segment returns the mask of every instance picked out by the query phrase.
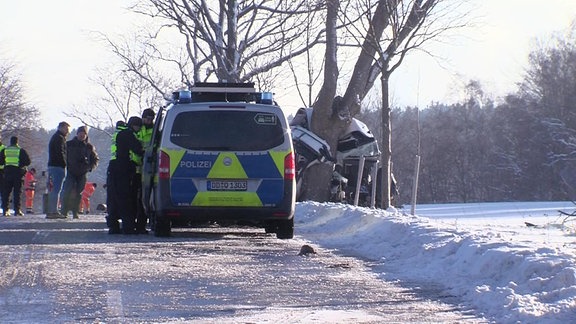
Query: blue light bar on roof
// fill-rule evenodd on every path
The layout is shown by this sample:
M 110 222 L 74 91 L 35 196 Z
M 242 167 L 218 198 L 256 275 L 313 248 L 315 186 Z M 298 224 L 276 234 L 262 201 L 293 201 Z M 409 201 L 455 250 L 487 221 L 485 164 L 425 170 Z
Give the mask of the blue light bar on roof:
M 262 92 L 261 95 L 261 103 L 264 104 L 273 104 L 273 93 L 269 92 Z
M 179 93 L 178 103 L 189 103 L 192 101 L 191 92 L 192 91 L 186 90 L 180 90 Z

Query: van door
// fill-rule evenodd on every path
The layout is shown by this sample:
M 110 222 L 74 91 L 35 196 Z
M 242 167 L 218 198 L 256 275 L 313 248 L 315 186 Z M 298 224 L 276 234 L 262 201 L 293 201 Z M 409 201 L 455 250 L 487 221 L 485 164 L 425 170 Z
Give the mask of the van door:
M 164 115 L 164 107 L 161 107 L 156 116 L 152 134 L 151 143 L 144 153 L 142 169 L 142 201 L 145 212 L 150 217 L 155 210 L 154 201 L 154 197 L 150 197 L 156 183 L 157 169 L 157 151 L 161 137 L 161 131 Z

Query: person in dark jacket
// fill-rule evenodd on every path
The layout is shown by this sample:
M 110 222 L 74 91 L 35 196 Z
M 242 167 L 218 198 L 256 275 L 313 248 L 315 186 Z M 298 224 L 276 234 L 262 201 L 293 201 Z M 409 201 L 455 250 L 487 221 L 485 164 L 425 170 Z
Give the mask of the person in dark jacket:
M 47 187 L 49 191 L 46 218 L 52 219 L 59 218 L 66 218 L 58 212 L 58 203 L 63 182 L 66 172 L 66 163 L 67 159 L 66 154 L 66 138 L 69 133 L 70 125 L 66 122 L 60 122 L 57 130 L 50 140 L 48 154 L 49 152 L 48 165 L 48 180 Z
M 113 175 L 114 166 L 116 162 L 116 155 L 117 149 L 116 140 L 118 133 L 127 128 L 126 122 L 122 121 L 117 121 L 115 131 L 112 137 L 111 145 L 110 150 L 111 155 L 107 171 L 107 176 L 105 188 L 106 190 L 106 207 L 107 214 L 106 219 L 110 234 L 115 234 L 120 233 L 119 225 L 118 221 L 120 217 L 116 211 L 117 210 L 115 205 L 116 201 L 114 198 L 115 193 L 115 189 Z
M 134 116 L 128 120 L 127 127 L 116 134 L 115 150 L 115 159 L 110 162 L 109 169 L 110 187 L 108 191 L 108 201 L 113 201 L 114 210 L 110 210 L 107 221 L 110 234 L 116 234 L 120 233 L 129 234 L 137 234 L 136 225 L 136 216 L 137 196 L 136 183 L 139 179 L 136 174 L 136 164 L 133 158 L 133 154 L 141 158 L 144 152 L 141 142 L 137 139 L 136 134 L 142 125 L 142 118 Z M 122 227 L 120 230 L 119 219 L 122 219 Z
M 4 216 L 8 216 L 10 194 L 13 192 L 13 202 L 15 215 L 22 216 L 25 214 L 21 211 L 21 199 L 20 201 L 23 178 L 26 172 L 26 168 L 31 162 L 28 153 L 18 145 L 18 138 L 14 136 L 10 140 L 10 146 L 7 147 L 0 152 L 0 165 L 4 165 L 4 184 L 2 190 L 2 207 Z
M 67 153 L 67 168 L 66 176 L 64 181 L 62 197 L 62 206 L 61 213 L 65 219 L 67 216 L 68 212 L 72 211 L 74 219 L 79 219 L 78 211 L 81 198 L 81 194 L 85 186 L 87 178 L 87 173 L 92 171 L 98 164 L 99 159 L 95 149 L 88 139 L 88 130 L 86 126 L 82 126 L 77 129 L 77 135 L 71 140 L 66 143 Z

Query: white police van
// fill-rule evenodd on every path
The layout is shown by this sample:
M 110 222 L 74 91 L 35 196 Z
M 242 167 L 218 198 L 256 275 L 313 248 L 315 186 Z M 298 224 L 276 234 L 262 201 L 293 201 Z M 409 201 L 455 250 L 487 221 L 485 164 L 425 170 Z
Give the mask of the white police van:
M 295 194 L 295 167 L 294 154 L 289 125 L 280 107 L 273 101 L 272 94 L 256 92 L 252 84 L 197 83 L 190 91 L 181 91 L 173 94 L 172 102 L 157 114 L 151 145 L 145 154 L 143 169 L 143 203 L 150 220 L 151 227 L 156 236 L 170 236 L 172 226 L 191 226 L 213 222 L 223 226 L 238 224 L 265 228 L 267 233 L 275 233 L 279 239 L 293 238 L 294 228 Z

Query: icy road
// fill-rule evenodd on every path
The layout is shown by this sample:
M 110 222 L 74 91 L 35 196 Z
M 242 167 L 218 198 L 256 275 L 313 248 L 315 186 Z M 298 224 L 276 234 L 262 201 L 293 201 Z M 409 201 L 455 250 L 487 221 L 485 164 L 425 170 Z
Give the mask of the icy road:
M 108 235 L 102 215 L 81 216 L 80 220 L 45 220 L 42 214 L 22 217 L 3 217 L 0 221 L 0 323 L 336 323 L 429 322 L 483 322 L 454 304 L 451 297 L 443 295 L 435 287 L 409 286 L 383 281 L 370 271 L 370 263 L 361 260 L 339 256 L 330 251 L 316 248 L 313 243 L 298 239 L 280 240 L 260 229 L 242 228 L 227 229 L 217 228 L 176 229 L 171 238 L 157 238 L 152 235 Z M 302 244 L 312 244 L 318 253 L 305 256 L 298 256 Z

